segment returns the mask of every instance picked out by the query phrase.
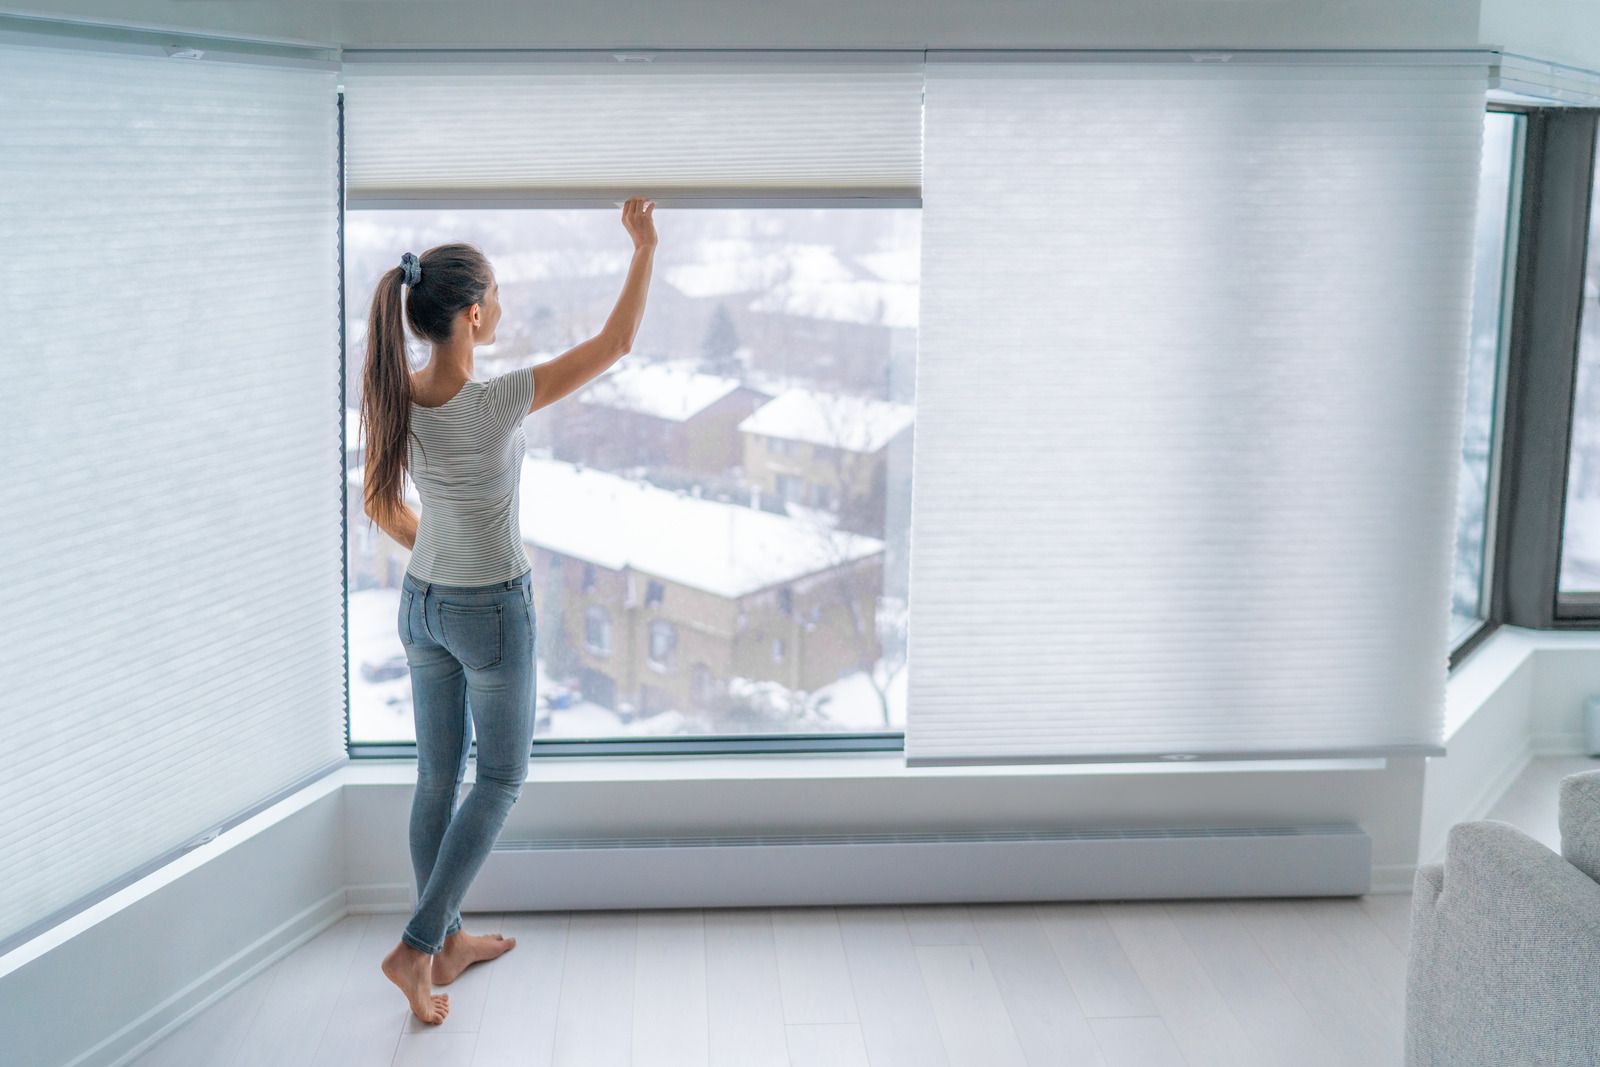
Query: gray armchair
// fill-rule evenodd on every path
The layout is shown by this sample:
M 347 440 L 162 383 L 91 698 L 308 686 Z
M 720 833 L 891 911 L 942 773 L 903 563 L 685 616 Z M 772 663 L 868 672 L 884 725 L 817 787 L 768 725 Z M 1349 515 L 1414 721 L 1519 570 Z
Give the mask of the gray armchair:
M 1559 792 L 1560 856 L 1508 823 L 1491 820 L 1458 823 L 1448 831 L 1445 862 L 1419 866 L 1414 881 L 1405 1004 L 1405 1067 L 1595 1067 L 1600 1064 L 1600 771 L 1596 770 L 1563 777 Z

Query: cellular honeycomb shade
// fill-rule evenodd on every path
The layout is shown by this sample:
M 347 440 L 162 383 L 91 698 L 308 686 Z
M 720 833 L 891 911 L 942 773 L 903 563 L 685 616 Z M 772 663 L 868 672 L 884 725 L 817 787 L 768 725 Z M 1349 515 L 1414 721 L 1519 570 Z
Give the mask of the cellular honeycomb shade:
M 343 55 L 347 134 L 347 193 L 353 207 L 413 202 L 574 200 L 644 196 L 684 199 L 794 196 L 832 201 L 886 198 L 915 199 L 920 182 L 922 65 L 920 53 L 701 53 L 527 52 L 488 58 L 449 52 L 403 53 L 348 51 Z
M 4 742 L 0 746 L 0 872 L 0 945 L 8 945 L 222 823 L 345 760 L 338 289 L 337 68 L 225 60 L 210 43 L 204 59 L 6 41 L 0 41 L 0 316 L 4 321 L 5 522 L 0 527 L 0 583 L 6 602 L 0 681 Z
M 1096 62 L 929 53 L 926 78 L 921 310 L 916 394 L 906 755 L 909 764 L 1311 757 L 1441 753 L 1449 597 L 1486 67 L 1468 57 L 1404 61 L 1236 57 L 1232 62 Z

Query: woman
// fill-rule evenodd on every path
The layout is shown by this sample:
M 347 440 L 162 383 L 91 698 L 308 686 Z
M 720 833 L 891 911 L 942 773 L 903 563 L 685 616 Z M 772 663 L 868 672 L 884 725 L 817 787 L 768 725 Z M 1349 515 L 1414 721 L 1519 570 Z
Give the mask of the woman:
M 472 379 L 474 347 L 493 342 L 501 311 L 494 272 L 478 248 L 465 243 L 440 244 L 418 258 L 409 252 L 381 278 L 370 308 L 363 405 L 367 447 L 363 508 L 371 519 L 412 552 L 401 590 L 398 624 L 413 687 L 418 768 L 408 836 L 419 900 L 398 944 L 382 961 L 382 970 L 404 993 L 418 1019 L 439 1024 L 448 1014 L 448 996 L 432 994 L 472 963 L 497 957 L 515 944 L 515 938 L 469 936 L 462 929 L 458 903 L 488 855 L 527 774 L 534 716 L 535 624 L 530 567 L 518 527 L 518 489 L 525 446 L 522 417 L 575 391 L 629 352 L 642 318 L 656 243 L 652 201 L 634 196 L 623 205 L 622 221 L 635 246 L 620 299 L 599 334 L 553 360 L 483 381 Z M 401 286 L 410 286 L 404 320 L 433 346 L 429 365 L 412 375 L 405 357 Z M 476 781 L 458 811 L 454 806 L 474 732 L 478 741 Z M 420 519 L 402 500 L 402 479 L 409 469 L 421 499 Z

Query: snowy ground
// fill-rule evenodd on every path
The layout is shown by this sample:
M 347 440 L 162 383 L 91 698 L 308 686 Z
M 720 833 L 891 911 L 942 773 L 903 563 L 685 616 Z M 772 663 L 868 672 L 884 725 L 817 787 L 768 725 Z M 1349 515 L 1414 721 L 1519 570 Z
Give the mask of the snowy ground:
M 404 667 L 404 652 L 398 636 L 399 589 L 370 589 L 350 593 L 350 669 L 351 739 L 356 742 L 409 742 L 415 739 L 411 686 L 408 673 L 375 681 L 367 679 L 362 665 Z M 705 735 L 718 733 L 716 723 L 670 711 L 625 723 L 611 710 L 575 697 L 569 707 L 552 709 L 547 705 L 551 695 L 566 691 L 546 674 L 540 662 L 537 675 L 535 736 L 541 738 L 598 738 Z M 888 688 L 892 726 L 885 727 L 877 694 L 864 674 L 857 672 L 809 695 L 803 733 L 901 730 L 905 722 L 906 672 L 903 665 Z

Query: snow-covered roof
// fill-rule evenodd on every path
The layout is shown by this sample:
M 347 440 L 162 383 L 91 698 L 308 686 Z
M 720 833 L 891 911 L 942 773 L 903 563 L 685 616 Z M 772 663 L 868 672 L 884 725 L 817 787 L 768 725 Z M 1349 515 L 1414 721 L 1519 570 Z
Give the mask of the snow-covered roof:
M 847 322 L 915 328 L 918 316 L 920 262 L 917 249 L 880 251 L 855 257 L 856 266 L 842 261 L 832 245 L 799 243 L 780 245 L 735 238 L 699 242 L 700 260 L 671 268 L 662 274 L 668 283 L 692 299 L 744 294 L 756 294 L 748 309 Z
M 583 403 L 636 412 L 667 420 L 684 421 L 735 391 L 741 385 L 737 379 L 698 372 L 689 363 L 664 361 L 631 363 L 624 359 L 587 385 L 577 397 Z
M 915 277 L 909 281 L 878 276 L 877 269 L 899 269 L 902 265 L 885 256 L 872 276 L 865 276 L 841 263 L 830 251 L 829 259 L 801 260 L 791 275 L 779 281 L 748 305 L 749 310 L 868 325 L 914 328 L 918 325 L 919 285 Z
M 809 442 L 855 452 L 870 453 L 877 451 L 912 423 L 915 409 L 909 405 L 855 396 L 793 388 L 784 391 L 743 420 L 737 428 L 742 431 L 770 437 Z
M 696 498 L 602 471 L 529 455 L 524 461 L 520 489 L 520 529 L 526 542 L 615 570 L 630 567 L 683 585 L 732 598 L 883 551 L 883 540 L 824 528 L 741 505 Z

